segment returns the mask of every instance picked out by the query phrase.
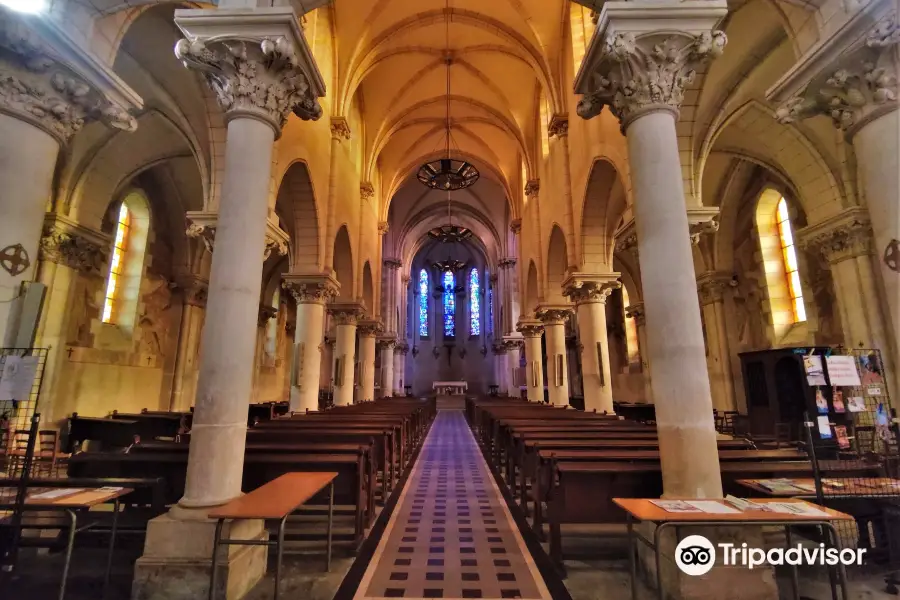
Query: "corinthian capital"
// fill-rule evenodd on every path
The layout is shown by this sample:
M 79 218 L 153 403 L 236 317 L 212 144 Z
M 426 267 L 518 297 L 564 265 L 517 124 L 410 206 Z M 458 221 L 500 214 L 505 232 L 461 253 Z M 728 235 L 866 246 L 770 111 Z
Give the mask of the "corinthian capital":
M 516 330 L 521 333 L 522 333 L 525 338 L 538 338 L 542 335 L 544 326 L 542 322 L 536 319 L 521 318 L 516 325 Z
M 682 103 L 685 89 L 695 78 L 696 70 L 722 54 L 727 41 L 726 34 L 714 28 L 727 13 L 727 3 L 715 1 L 704 2 L 702 9 L 695 3 L 657 3 L 635 0 L 631 2 L 607 3 L 601 12 L 595 42 L 590 47 L 576 80 L 576 92 L 583 95 L 577 107 L 578 115 L 586 119 L 596 117 L 606 105 L 620 121 L 623 131 L 637 117 L 649 111 L 666 110 L 677 115 Z
M 374 196 L 375 192 L 374 186 L 368 182 L 364 182 L 360 184 L 360 196 L 363 201 L 367 201 L 371 200 Z
M 597 302 L 605 304 L 608 298 L 614 290 L 621 288 L 620 273 L 593 274 L 573 273 L 562 283 L 563 295 L 567 297 L 576 305 Z
M 872 118 L 896 108 L 897 94 L 897 66 L 893 59 L 894 50 L 900 38 L 895 12 L 877 13 L 891 3 L 873 2 L 863 10 L 870 11 L 867 19 L 857 18 L 804 59 L 804 69 L 793 69 L 767 92 L 768 99 L 780 104 L 775 117 L 781 124 L 789 124 L 817 115 L 829 116 L 836 128 L 852 133 L 860 126 Z
M 360 337 L 376 337 L 380 335 L 384 332 L 384 326 L 382 322 L 378 320 L 361 320 L 358 324 L 358 333 Z
M 873 254 L 873 237 L 870 220 L 865 210 L 860 207 L 852 207 L 820 223 L 805 228 L 797 232 L 799 247 L 819 253 L 829 264 L 833 265 L 848 259 Z
M 340 288 L 340 283 L 330 274 L 309 275 L 293 274 L 288 273 L 283 276 L 282 288 L 288 291 L 298 304 L 326 304 L 336 298 Z
M 257 15 L 250 11 L 192 9 L 175 11 L 175 23 L 187 36 L 175 45 L 175 55 L 185 66 L 201 72 L 215 94 L 228 119 L 236 117 L 256 118 L 270 125 L 278 138 L 290 112 L 305 120 L 317 120 L 323 113 L 317 98 L 324 96 L 325 87 L 299 26 L 293 8 L 281 7 Z
M 637 303 L 626 307 L 626 318 L 634 318 L 636 326 L 644 326 L 646 323 L 646 315 L 643 303 Z
M 538 194 L 540 190 L 540 180 L 534 179 L 536 180 L 529 180 L 526 184 L 524 190 L 525 195 L 529 198 Z
M 365 308 L 360 302 L 332 302 L 327 307 L 327 311 L 336 325 L 356 325 L 365 314 Z
M 706 305 L 723 301 L 726 290 L 730 287 L 732 281 L 732 277 L 725 273 L 713 272 L 702 273 L 697 279 L 698 293 L 700 299 L 701 305 Z
M 106 235 L 80 226 L 67 218 L 60 215 L 48 215 L 45 222 L 39 250 L 41 260 L 52 262 L 61 265 L 86 273 L 101 274 L 104 268 L 111 239 Z
M 567 305 L 540 305 L 535 312 L 536 317 L 546 326 L 557 325 L 564 325 L 572 313 L 572 307 Z
M 9 113 L 42 129 L 63 144 L 89 121 L 101 121 L 110 127 L 133 132 L 138 124 L 129 111 L 142 108 L 142 100 L 94 56 L 84 50 L 67 35 L 53 19 L 22 14 L 0 7 L 0 112 Z
M 683 101 L 685 88 L 693 82 L 698 67 L 721 55 L 727 42 L 724 32 L 715 30 L 694 35 L 685 33 L 663 35 L 655 33 L 638 37 L 633 32 L 616 32 L 605 40 L 601 67 L 593 75 L 593 89 L 578 102 L 577 112 L 582 118 L 589 119 L 598 115 L 604 106 L 608 106 L 621 123 L 624 130 L 631 121 L 645 112 L 663 109 L 677 114 Z

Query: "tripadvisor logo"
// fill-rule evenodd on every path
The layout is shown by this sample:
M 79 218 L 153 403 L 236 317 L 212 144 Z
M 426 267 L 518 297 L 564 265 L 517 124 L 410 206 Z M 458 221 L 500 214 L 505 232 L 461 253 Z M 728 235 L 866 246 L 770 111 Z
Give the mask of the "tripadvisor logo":
M 762 566 L 803 565 L 835 566 L 839 564 L 846 566 L 862 566 L 866 549 L 848 549 L 827 548 L 821 543 L 816 547 L 805 547 L 800 544 L 790 548 L 775 548 L 767 550 L 749 547 L 745 542 L 739 546 L 731 543 L 721 543 L 715 546 L 704 536 L 692 535 L 685 538 L 675 547 L 675 563 L 683 573 L 692 576 L 699 576 L 707 573 L 715 566 L 717 553 L 721 555 L 723 566 L 741 566 L 751 569 Z

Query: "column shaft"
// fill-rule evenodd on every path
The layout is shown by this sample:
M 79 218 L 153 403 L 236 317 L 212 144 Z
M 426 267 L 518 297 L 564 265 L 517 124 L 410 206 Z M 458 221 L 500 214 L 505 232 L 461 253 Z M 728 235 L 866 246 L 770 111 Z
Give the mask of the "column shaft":
M 548 386 L 550 404 L 560 406 L 569 405 L 569 387 L 565 340 L 565 327 L 563 322 L 545 322 L 544 327 L 546 338 L 546 347 L 548 366 L 547 374 L 550 379 Z
M 544 402 L 543 363 L 543 359 L 541 345 L 541 337 L 539 333 L 537 336 L 525 336 L 526 372 L 526 377 L 527 397 L 530 402 Z
M 3 259 L 19 273 L 13 275 L 0 268 L 0 343 L 5 346 L 14 346 L 18 318 L 10 313 L 16 304 L 12 301 L 18 294 L 21 283 L 32 279 L 38 262 L 38 249 L 47 204 L 50 198 L 53 175 L 60 146 L 58 141 L 37 127 L 9 115 L 0 114 L 0 140 L 7 141 L 0 145 L 0 188 L 3 192 L 0 201 L 0 250 L 21 244 L 21 249 L 9 248 L 10 256 Z
M 614 413 L 609 352 L 606 331 L 606 304 L 596 300 L 577 304 L 577 313 L 582 352 L 581 360 L 585 410 L 610 413 Z M 598 343 L 600 351 L 598 355 Z
M 394 381 L 394 349 L 393 345 L 385 345 L 382 349 L 381 360 L 382 370 L 381 397 L 393 397 Z
M 665 495 L 675 497 L 721 497 L 722 489 L 709 383 L 688 220 L 685 208 L 682 175 L 673 113 L 664 111 L 653 111 L 638 116 L 629 124 L 626 132 L 635 200 L 634 207 L 638 236 L 644 304 L 649 325 L 646 334 L 649 360 L 653 365 L 652 389 L 656 404 L 656 413 Z
M 207 325 L 203 330 L 198 389 L 194 414 L 184 498 L 179 503 L 185 507 L 200 507 L 220 505 L 240 495 L 247 422 L 247 409 L 252 386 L 259 297 L 266 235 L 267 203 L 274 135 L 272 127 L 258 119 L 235 118 L 228 123 L 223 186 L 210 277 L 207 307 Z
M 360 335 L 360 356 L 361 400 L 365 402 L 374 400 L 375 394 L 375 352 L 376 340 L 374 335 Z
M 353 404 L 354 379 L 353 372 L 355 357 L 356 335 L 357 326 L 355 322 L 351 324 L 336 324 L 335 333 L 336 340 L 333 361 L 341 360 L 341 373 L 333 372 L 334 390 L 334 406 L 341 406 Z M 339 379 L 342 379 L 339 386 Z
M 325 308 L 322 302 L 307 302 L 297 304 L 297 315 L 294 353 L 301 352 L 301 357 L 294 356 L 292 368 L 292 374 L 296 368 L 299 372 L 294 373 L 290 397 L 290 411 L 295 412 L 318 411 L 319 379 L 320 378 L 322 354 L 319 348 L 322 343 L 324 330 Z
M 518 345 L 515 344 L 507 349 L 507 386 L 506 390 L 508 395 L 512 397 L 519 397 L 520 394 L 518 386 L 516 384 L 516 379 L 514 375 L 515 371 L 518 369 L 520 361 L 520 354 Z

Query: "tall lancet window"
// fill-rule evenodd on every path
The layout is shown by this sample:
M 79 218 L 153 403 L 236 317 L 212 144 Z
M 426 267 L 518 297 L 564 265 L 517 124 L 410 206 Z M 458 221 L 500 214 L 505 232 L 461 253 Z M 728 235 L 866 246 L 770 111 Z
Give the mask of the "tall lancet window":
M 131 228 L 131 214 L 125 201 L 120 206 L 116 228 L 116 234 L 107 282 L 107 287 L 102 318 L 103 323 L 113 323 L 117 300 L 121 297 L 121 278 L 124 271 L 126 254 L 128 250 L 129 235 Z
M 421 269 L 419 274 L 418 289 L 419 294 L 418 309 L 419 338 L 427 338 L 429 325 L 428 312 L 429 282 L 429 277 L 426 269 Z
M 795 323 L 806 321 L 806 314 L 801 285 L 797 255 L 795 249 L 789 213 L 786 201 L 782 196 L 777 205 L 776 219 L 788 289 L 793 315 L 793 319 Z
M 453 272 L 448 270 L 443 275 L 443 305 L 444 327 L 444 338 L 451 338 L 455 337 L 455 314 L 456 310 L 455 295 L 455 277 Z
M 470 269 L 469 284 L 469 298 L 470 320 L 470 335 L 477 336 L 481 334 L 481 289 L 479 276 L 479 272 L 477 268 Z
M 493 286 L 486 270 L 487 290 L 487 300 L 488 310 L 487 325 L 489 334 L 493 335 L 494 331 L 494 317 L 493 294 Z

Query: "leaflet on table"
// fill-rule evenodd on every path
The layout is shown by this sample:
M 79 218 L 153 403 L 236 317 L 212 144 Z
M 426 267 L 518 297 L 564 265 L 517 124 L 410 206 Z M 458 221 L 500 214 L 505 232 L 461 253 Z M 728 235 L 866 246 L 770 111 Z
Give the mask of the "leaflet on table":
M 31 499 L 54 499 L 86 491 L 82 489 L 72 488 L 63 488 L 61 489 L 57 489 L 44 492 L 30 496 Z
M 773 502 L 766 505 L 774 512 L 801 516 L 818 517 L 829 517 L 829 514 L 805 502 Z
M 687 500 L 683 501 L 667 500 L 651 500 L 652 503 L 668 512 L 675 513 L 696 513 L 719 514 L 736 514 L 740 512 L 717 501 L 697 500 Z
M 763 479 L 757 481 L 758 484 L 772 492 L 778 493 L 779 492 L 794 492 L 799 489 L 801 489 L 792 479 Z

